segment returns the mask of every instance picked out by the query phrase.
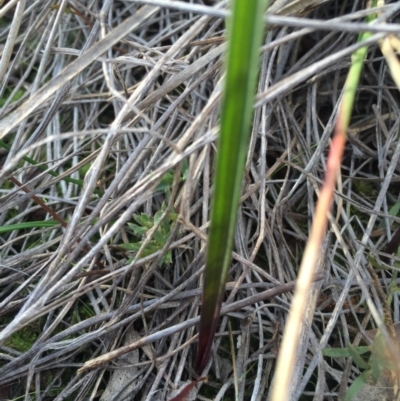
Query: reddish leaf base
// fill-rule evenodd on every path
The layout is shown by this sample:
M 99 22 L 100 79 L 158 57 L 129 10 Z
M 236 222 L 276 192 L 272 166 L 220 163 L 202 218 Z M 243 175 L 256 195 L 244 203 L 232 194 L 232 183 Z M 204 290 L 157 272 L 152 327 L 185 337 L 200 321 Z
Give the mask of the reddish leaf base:
M 168 401 L 186 401 L 186 400 L 189 395 L 191 391 L 200 381 L 204 381 L 207 382 L 207 377 L 199 377 L 194 381 L 190 383 L 182 389 L 182 390 L 178 395 Z

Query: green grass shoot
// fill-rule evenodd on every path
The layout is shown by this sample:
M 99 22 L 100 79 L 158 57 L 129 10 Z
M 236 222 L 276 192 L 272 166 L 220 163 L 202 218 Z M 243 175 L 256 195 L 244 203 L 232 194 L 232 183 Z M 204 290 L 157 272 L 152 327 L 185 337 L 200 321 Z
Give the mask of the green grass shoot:
M 58 173 L 53 170 L 51 170 L 47 169 L 47 167 L 39 163 L 33 159 L 27 156 L 23 156 L 23 160 L 37 167 L 40 171 L 45 171 L 49 174 L 54 177 L 58 177 L 59 175 Z M 69 177 L 60 178 L 66 182 L 78 185 L 81 187 L 83 186 L 83 181 L 78 179 L 76 179 Z M 1 147 L 7 150 L 9 150 L 12 148 L 8 144 L 1 140 L 0 141 L 0 147 Z M 101 195 L 101 192 L 97 190 L 99 195 Z
M 45 228 L 50 227 L 54 227 L 60 225 L 60 223 L 56 221 L 52 220 L 48 220 L 44 221 L 33 221 L 25 222 L 14 224 L 2 226 L 0 228 L 0 234 L 2 234 L 6 232 L 15 231 L 26 229 Z

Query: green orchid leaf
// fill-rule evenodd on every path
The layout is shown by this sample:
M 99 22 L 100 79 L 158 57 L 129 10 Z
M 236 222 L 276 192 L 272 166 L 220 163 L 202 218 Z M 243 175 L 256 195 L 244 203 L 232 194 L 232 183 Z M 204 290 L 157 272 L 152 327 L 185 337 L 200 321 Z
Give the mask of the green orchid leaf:
M 208 362 L 209 356 L 219 317 L 228 270 L 231 262 L 231 255 L 239 201 L 247 152 L 253 112 L 253 106 L 259 63 L 259 55 L 264 26 L 263 17 L 268 2 L 264 0 L 236 0 L 232 2 L 233 13 L 227 24 L 231 24 L 229 31 L 229 44 L 226 62 L 226 73 L 224 93 L 222 101 L 221 120 L 216 167 L 215 190 L 212 203 L 211 219 L 207 253 L 199 337 L 195 366 L 196 372 L 201 373 Z

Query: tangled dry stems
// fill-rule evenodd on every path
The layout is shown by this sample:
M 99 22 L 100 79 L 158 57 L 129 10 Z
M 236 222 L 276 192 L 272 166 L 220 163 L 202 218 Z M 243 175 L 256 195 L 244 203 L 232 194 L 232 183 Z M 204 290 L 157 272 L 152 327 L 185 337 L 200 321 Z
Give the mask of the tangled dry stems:
M 192 366 L 210 202 L 225 34 L 223 18 L 224 1 L 213 7 L 218 16 L 127 1 L 21 1 L 1 16 L 0 43 L 5 43 L 0 66 L 2 138 L 12 149 L 2 151 L 0 219 L 2 227 L 19 223 L 55 219 L 33 200 L 34 194 L 67 223 L 67 227 L 16 229 L 2 234 L 0 248 L 1 391 L 11 398 L 33 394 L 36 400 L 130 399 L 164 400 L 193 377 Z M 266 34 L 251 142 L 235 240 L 235 253 L 227 288 L 226 305 L 256 296 L 259 291 L 295 280 L 325 167 L 325 159 L 351 54 L 355 46 L 357 28 L 365 1 L 329 2 L 307 17 L 322 20 L 340 19 L 335 23 L 324 22 L 325 30 L 317 29 L 302 18 L 277 19 Z M 354 275 L 360 274 L 373 301 L 380 305 L 365 267 L 367 255 L 383 248 L 390 237 L 397 217 L 389 216 L 389 210 L 398 200 L 399 117 L 398 95 L 376 44 L 379 32 L 373 37 L 358 96 L 320 270 L 324 275 L 323 283 L 316 284 L 311 297 L 307 331 L 303 336 L 293 387 L 293 399 L 316 393 L 323 399 L 337 399 L 359 373 L 349 360 L 322 359 L 321 350 L 327 346 L 357 345 L 374 324 Z M 261 400 L 266 398 L 292 293 L 284 293 L 268 301 L 258 301 L 225 313 L 216 339 L 209 383 L 197 385 L 197 400 L 232 397 L 235 378 L 239 399 Z M 139 239 L 126 224 L 141 212 L 152 218 L 161 210 L 164 221 L 169 221 L 171 234 L 154 253 L 145 253 L 157 230 L 157 224 Z M 128 263 L 132 255 L 120 245 L 141 241 L 143 253 Z M 59 174 L 55 177 L 22 159 L 26 155 Z M 106 357 L 96 369 L 82 369 L 84 363 L 102 355 Z M 393 295 L 393 321 L 400 321 L 398 294 Z M 388 19 L 396 17 L 396 9 L 390 5 L 384 8 Z M 391 270 L 380 273 L 383 285 L 388 286 Z M 235 373 L 229 344 L 233 338 L 235 348 Z M 162 263 L 167 252 L 172 250 L 172 264 Z M 9 178 L 17 178 L 29 191 L 17 187 Z M 65 176 L 84 181 L 84 186 L 66 181 Z M 346 31 L 336 29 L 340 21 L 351 28 Z M 129 354 L 117 352 L 132 343 Z M 25 349 L 17 344 L 23 338 Z

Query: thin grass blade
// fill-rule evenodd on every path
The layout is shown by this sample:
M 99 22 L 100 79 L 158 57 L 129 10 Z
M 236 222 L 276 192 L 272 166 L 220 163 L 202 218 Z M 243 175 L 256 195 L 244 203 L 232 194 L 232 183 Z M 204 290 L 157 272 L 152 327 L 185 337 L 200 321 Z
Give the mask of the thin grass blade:
M 43 221 L 33 221 L 25 222 L 9 225 L 4 226 L 0 226 L 0 234 L 6 233 L 6 232 L 22 230 L 27 229 L 41 228 L 54 227 L 61 224 L 59 222 L 51 220 L 47 220 Z
M 327 168 L 324 183 L 320 192 L 312 226 L 302 260 L 294 296 L 291 305 L 289 316 L 285 328 L 277 365 L 276 373 L 272 396 L 272 401 L 285 401 L 290 399 L 289 390 L 294 368 L 302 326 L 302 320 L 306 308 L 313 276 L 315 273 L 328 221 L 328 214 L 331 207 L 337 178 L 340 171 L 342 158 L 347 138 L 347 134 L 357 89 L 368 48 L 364 46 L 352 54 L 352 63 L 345 84 L 334 135 L 327 160 Z M 371 34 L 366 32 L 359 35 L 358 41 L 365 41 Z M 372 15 L 369 20 L 376 18 Z

